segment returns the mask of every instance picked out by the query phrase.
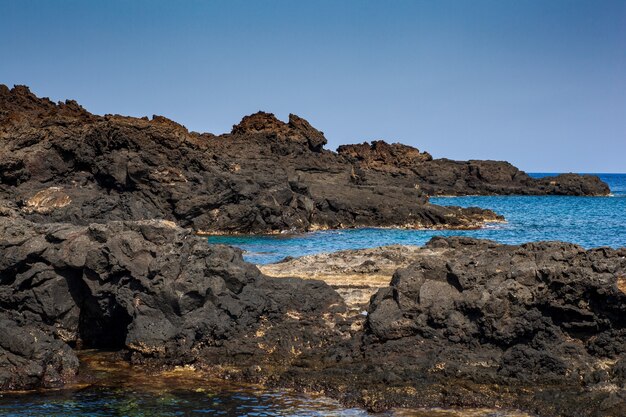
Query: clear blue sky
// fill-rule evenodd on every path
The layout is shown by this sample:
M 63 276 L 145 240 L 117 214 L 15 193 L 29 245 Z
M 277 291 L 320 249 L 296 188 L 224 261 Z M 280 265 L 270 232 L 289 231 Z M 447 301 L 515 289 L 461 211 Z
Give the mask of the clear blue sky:
M 285 120 L 289 112 L 301 115 L 326 134 L 331 150 L 340 144 L 376 139 L 409 143 L 438 157 L 508 160 L 527 171 L 626 172 L 626 1 L 597 0 L 389 1 L 168 1 L 56 1 L 0 0 L 0 84 L 28 84 L 36 94 L 56 100 L 74 98 L 95 114 L 115 113 L 139 116 L 162 114 L 196 131 L 227 132 L 243 115 L 264 109 Z

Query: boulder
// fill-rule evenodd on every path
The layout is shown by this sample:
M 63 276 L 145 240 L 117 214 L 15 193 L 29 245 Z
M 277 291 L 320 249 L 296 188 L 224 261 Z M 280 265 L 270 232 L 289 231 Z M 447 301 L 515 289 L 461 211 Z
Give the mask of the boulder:
M 626 413 L 626 393 L 622 378 L 623 358 L 626 353 L 626 293 L 619 284 L 626 271 L 626 248 L 616 249 L 601 248 L 586 250 L 576 245 L 558 242 L 542 242 L 511 246 L 483 240 L 456 237 L 432 239 L 409 266 L 396 271 L 389 288 L 382 289 L 372 298 L 365 326 L 364 354 L 389 372 L 404 373 L 403 386 L 407 378 L 427 380 L 431 386 L 455 384 L 464 379 L 472 394 L 467 393 L 459 401 L 466 402 L 469 397 L 480 403 L 486 400 L 480 392 L 485 385 L 507 387 L 507 395 L 498 400 L 540 415 L 595 416 L 617 416 Z M 384 373 L 370 374 L 372 381 L 384 379 Z M 547 392 L 558 393 L 558 397 L 545 398 Z M 498 389 L 490 395 L 503 395 Z
M 346 312 L 342 298 L 324 282 L 293 279 L 276 280 L 263 276 L 256 267 L 243 261 L 240 250 L 221 245 L 209 245 L 189 231 L 164 221 L 112 222 L 87 226 L 60 224 L 36 224 L 23 220 L 0 217 L 0 313 L 19 315 L 20 321 L 6 319 L 3 323 L 4 332 L 0 337 L 0 386 L 12 389 L 50 385 L 76 371 L 77 363 L 70 347 L 129 351 L 140 362 L 151 358 L 156 365 L 190 363 L 203 358 L 208 363 L 237 363 L 239 357 L 253 357 L 256 362 L 287 363 L 299 355 L 335 342 L 343 336 L 334 319 Z M 17 370 L 22 365 L 31 367 L 33 371 L 22 377 Z

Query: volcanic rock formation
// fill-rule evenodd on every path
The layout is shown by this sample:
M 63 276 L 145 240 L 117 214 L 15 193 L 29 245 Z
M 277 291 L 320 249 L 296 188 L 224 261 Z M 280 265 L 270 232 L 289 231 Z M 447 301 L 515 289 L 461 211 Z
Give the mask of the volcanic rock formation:
M 125 349 L 142 357 L 161 358 L 171 364 L 194 362 L 198 356 L 209 362 L 215 357 L 234 361 L 239 355 L 279 363 L 289 360 L 293 353 L 321 348 L 337 340 L 345 307 L 340 296 L 323 282 L 297 279 L 267 279 L 254 266 L 243 261 L 239 250 L 227 246 L 209 245 L 189 231 L 163 221 L 114 222 L 84 226 L 61 224 L 38 225 L 24 220 L 0 217 L 0 320 L 3 329 L 0 335 L 0 389 L 22 389 L 52 386 L 69 378 L 77 371 L 78 362 L 69 347 L 109 349 Z
M 372 144 L 344 146 L 336 153 L 322 149 L 326 141 L 323 134 L 298 116 L 291 115 L 287 124 L 262 111 L 246 117 L 228 134 L 219 136 L 189 132 L 182 126 L 161 116 L 154 116 L 152 120 L 110 115 L 98 116 L 89 113 L 73 101 L 58 104 L 36 97 L 25 87 L 0 87 L 0 199 L 4 207 L 17 205 L 22 215 L 35 222 L 67 222 L 84 225 L 94 221 L 164 219 L 208 233 L 264 233 L 364 226 L 381 226 L 471 228 L 502 218 L 487 210 L 435 206 L 428 203 L 428 193 L 528 193 L 605 194 L 609 189 L 597 179 L 573 175 L 540 181 L 532 180 L 508 164 L 488 161 L 463 163 L 432 159 L 429 155 L 403 145 Z
M 124 220 L 167 219 L 196 231 L 262 233 L 362 226 L 390 226 L 470 228 L 501 218 L 487 210 L 435 206 L 428 203 L 428 197 L 417 189 L 410 178 L 400 180 L 384 173 L 372 174 L 368 185 L 357 184 L 353 165 L 337 154 L 322 149 L 327 139 L 303 119 L 291 114 L 287 124 L 262 111 L 246 117 L 229 134 L 218 136 L 189 132 L 182 126 L 163 117 L 155 116 L 151 120 L 109 115 L 103 117 L 90 114 L 74 101 L 57 104 L 36 97 L 25 87 L 19 86 L 12 89 L 0 85 L 0 200 L 19 206 L 23 215 L 36 222 L 69 222 L 75 224 Z
M 518 408 L 542 416 L 626 416 L 626 247 L 616 250 L 605 248 L 586 250 L 576 245 L 557 242 L 542 242 L 513 246 L 468 238 L 435 238 L 422 248 L 394 246 L 303 257 L 263 267 L 266 272 L 277 276 L 298 270 L 301 277 L 308 273 L 336 285 L 336 274 L 342 271 L 354 278 L 353 285 L 380 280 L 379 275 L 388 272 L 389 264 L 405 265 L 394 273 L 389 286 L 378 290 L 369 305 L 365 328 L 352 357 L 329 365 L 323 370 L 329 390 L 349 379 L 352 387 L 364 387 L 358 396 L 349 387 L 335 394 L 377 410 L 399 404 L 412 407 L 445 405 L 462 406 L 499 406 Z M 305 372 L 296 370 L 289 377 L 292 381 L 307 380 Z M 320 261 L 325 265 L 318 271 Z
M 562 195 L 588 196 L 601 196 L 610 194 L 610 188 L 595 175 L 563 174 L 534 179 L 507 162 L 482 160 L 456 161 L 445 159 L 433 159 L 431 155 L 406 145 L 398 144 L 388 144 L 383 141 L 375 141 L 370 144 L 343 145 L 338 148 L 338 154 L 346 157 L 360 174 L 359 179 L 366 185 L 372 172 L 383 172 L 398 176 L 410 177 L 425 192 L 430 195 Z
M 228 135 L 197 134 L 164 117 L 140 118 L 92 115 L 73 101 L 57 104 L 35 97 L 26 87 L 0 87 L 0 391 L 60 386 L 78 373 L 78 360 L 73 350 L 85 347 L 119 350 L 130 362 L 162 367 L 190 364 L 224 376 L 322 392 L 376 410 L 394 406 L 495 406 L 516 407 L 547 416 L 624 416 L 626 412 L 626 248 L 584 250 L 576 245 L 548 242 L 514 246 L 463 238 L 434 239 L 424 248 L 397 249 L 403 267 L 368 301 L 359 301 L 367 314 L 348 306 L 340 294 L 324 281 L 295 278 L 270 278 L 243 260 L 239 249 L 209 244 L 191 231 L 257 233 L 365 226 L 448 227 L 467 228 L 503 219 L 488 209 L 441 207 L 428 203 L 428 194 L 496 193 L 597 195 L 609 190 L 595 178 L 572 175 L 534 181 L 506 163 L 487 161 L 454 162 L 435 159 L 413 148 L 381 143 L 340 148 L 338 154 L 322 149 L 327 139 L 306 121 L 292 114 L 287 124 L 262 111 L 246 117 Z M 356 265 L 361 273 L 391 271 L 388 263 L 377 265 L 375 261 Z

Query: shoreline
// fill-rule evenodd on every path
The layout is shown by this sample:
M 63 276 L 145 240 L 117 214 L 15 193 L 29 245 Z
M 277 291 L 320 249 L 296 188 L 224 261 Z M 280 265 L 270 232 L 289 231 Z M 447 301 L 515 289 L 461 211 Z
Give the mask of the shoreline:
M 299 392 L 318 392 L 346 404 L 378 412 L 398 407 L 504 407 L 542 415 L 594 416 L 598 402 L 611 401 L 601 408 L 603 415 L 620 415 L 626 405 L 613 397 L 626 394 L 620 384 L 626 383 L 625 336 L 626 282 L 620 272 L 626 270 L 626 248 L 585 250 L 578 245 L 556 242 L 539 242 L 515 246 L 463 237 L 434 237 L 425 246 L 395 246 L 310 256 L 260 268 L 243 261 L 240 251 L 224 245 L 211 245 L 190 231 L 160 221 L 124 222 L 78 226 L 63 224 L 35 225 L 18 219 L 0 219 L 6 253 L 11 253 L 0 266 L 0 277 L 17 270 L 15 282 L 2 281 L 0 302 L 26 306 L 26 310 L 0 311 L 8 334 L 0 336 L 0 350 L 23 368 L 43 370 L 33 377 L 9 370 L 9 388 L 56 387 L 72 381 L 81 371 L 78 355 L 69 345 L 123 352 L 124 365 L 156 370 L 196 369 L 226 380 L 263 384 L 271 388 L 292 388 Z M 546 399 L 545 392 L 559 393 L 559 397 Z M 40 311 L 46 322 L 29 311 Z M 556 414 L 553 406 L 567 411 Z
M 143 398 L 147 396 L 158 398 L 170 398 L 178 393 L 187 392 L 220 398 L 232 395 L 252 397 L 268 393 L 281 396 L 292 407 L 301 403 L 303 407 L 310 407 L 318 412 L 340 408 L 340 402 L 325 395 L 324 390 L 316 391 L 311 389 L 281 388 L 266 384 L 232 380 L 226 376 L 242 371 L 233 367 L 232 372 L 217 368 L 213 369 L 196 368 L 192 366 L 170 366 L 163 368 L 140 365 L 133 365 L 122 359 L 120 352 L 102 351 L 88 349 L 77 352 L 81 365 L 81 374 L 73 381 L 63 387 L 22 391 L 0 391 L 0 408 L 10 405 L 7 401 L 23 398 L 43 397 L 51 399 L 58 398 L 54 402 L 73 401 L 71 395 L 96 390 L 113 391 L 126 390 L 129 394 L 116 394 L 121 398 Z M 496 412 L 503 417 L 532 417 L 518 410 L 510 409 L 425 407 L 426 408 L 392 408 L 389 417 L 487 417 Z M 67 413 L 69 408 L 63 408 Z
M 591 195 L 611 191 L 599 177 L 569 174 L 535 180 L 507 162 L 434 160 L 430 154 L 409 146 L 376 141 L 326 150 L 324 134 L 293 113 L 286 122 L 262 111 L 245 117 L 226 135 L 197 134 L 164 117 L 142 118 L 93 115 L 73 101 L 58 104 L 35 96 L 25 86 L 0 87 L 0 325 L 0 388 L 13 390 L 61 387 L 81 374 L 81 361 L 74 347 L 122 352 L 125 365 L 160 370 L 191 366 L 226 379 L 325 394 L 344 403 L 379 412 L 397 407 L 506 407 L 544 416 L 623 416 L 626 412 L 626 297 L 622 272 L 626 269 L 626 248 L 585 250 L 577 245 L 559 242 L 540 242 L 512 245 L 463 237 L 434 237 L 425 245 L 412 249 L 403 248 L 321 255 L 310 265 L 299 259 L 259 268 L 283 277 L 274 279 L 243 259 L 241 250 L 225 245 L 210 245 L 202 232 L 229 231 L 231 236 L 323 229 L 402 226 L 424 230 L 474 230 L 504 218 L 493 211 L 474 207 L 439 206 L 428 202 L 429 195 L 453 193 L 560 195 Z
M 315 227 L 309 230 L 303 231 L 282 230 L 269 233 L 256 233 L 234 232 L 218 231 L 214 232 L 210 231 L 193 231 L 197 236 L 206 237 L 275 237 L 282 236 L 287 237 L 300 236 L 312 233 L 330 231 L 342 231 L 370 229 L 391 230 L 405 230 L 428 231 L 441 231 L 472 230 L 477 230 L 485 228 L 492 224 L 505 224 L 509 221 L 505 219 L 500 219 L 493 220 L 489 219 L 474 226 L 462 226 L 452 227 L 448 225 L 429 226 L 415 225 L 379 226 L 362 226 L 340 227 Z

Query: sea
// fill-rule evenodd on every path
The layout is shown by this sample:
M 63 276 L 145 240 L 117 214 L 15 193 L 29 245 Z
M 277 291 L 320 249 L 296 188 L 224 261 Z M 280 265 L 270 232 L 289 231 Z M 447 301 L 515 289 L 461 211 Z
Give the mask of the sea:
M 507 244 L 517 244 L 534 241 L 559 240 L 578 244 L 585 248 L 626 246 L 626 174 L 595 174 L 609 185 L 612 194 L 605 197 L 543 196 L 484 196 L 438 197 L 429 199 L 433 204 L 466 207 L 474 206 L 493 210 L 506 218 L 506 222 L 489 224 L 483 228 L 474 230 L 411 230 L 395 228 L 364 228 L 341 230 L 320 231 L 294 235 L 290 234 L 261 236 L 209 236 L 209 242 L 233 245 L 244 250 L 244 257 L 247 261 L 258 264 L 278 262 L 288 256 L 293 257 L 351 249 L 367 248 L 394 244 L 423 245 L 435 236 L 467 236 L 484 239 L 488 239 Z M 533 178 L 558 174 L 552 173 L 532 173 Z
M 489 239 L 508 244 L 516 244 L 530 241 L 557 240 L 572 242 L 587 248 L 606 246 L 613 247 L 626 246 L 626 174 L 595 174 L 610 185 L 612 195 L 605 197 L 527 196 L 476 196 L 431 198 L 432 203 L 443 205 L 474 206 L 491 209 L 505 216 L 508 222 L 490 224 L 479 230 L 447 231 L 411 230 L 371 228 L 273 236 L 232 236 L 210 237 L 208 242 L 233 245 L 243 249 L 245 260 L 259 264 L 273 263 L 289 256 L 295 257 L 304 255 L 394 244 L 422 245 L 434 236 L 451 236 L 458 235 Z M 184 376 L 174 379 L 147 377 L 137 370 L 127 369 L 121 365 L 110 369 L 98 368 L 87 370 L 95 379 L 86 384 L 56 391 L 15 394 L 0 394 L 0 416 L 177 416 L 198 415 L 268 417 L 283 416 L 370 416 L 365 410 L 343 407 L 335 401 L 324 397 L 300 394 L 289 391 L 230 384 L 218 381 L 200 381 Z M 497 410 L 430 410 L 394 410 L 382 415 L 402 417 L 506 417 L 524 415 L 516 412 Z M 537 173 L 531 175 L 538 177 L 555 174 Z M 98 362 L 85 359 L 85 363 Z

